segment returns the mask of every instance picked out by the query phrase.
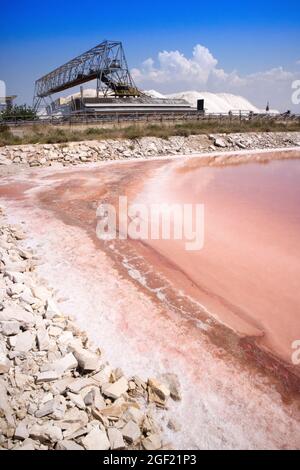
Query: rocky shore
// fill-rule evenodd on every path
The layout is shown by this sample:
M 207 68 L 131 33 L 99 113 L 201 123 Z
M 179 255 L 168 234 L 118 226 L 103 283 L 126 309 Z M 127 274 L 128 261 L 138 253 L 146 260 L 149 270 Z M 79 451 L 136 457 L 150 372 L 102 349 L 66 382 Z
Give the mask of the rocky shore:
M 133 158 L 151 158 L 157 156 L 188 154 L 203 152 L 246 150 L 279 148 L 300 147 L 300 132 L 281 132 L 276 133 L 219 134 L 205 135 L 193 135 L 186 137 L 176 136 L 165 139 L 150 137 L 144 137 L 139 139 L 91 141 L 57 144 L 8 146 L 0 148 L 0 173 L 4 174 L 15 169 L 17 165 L 23 167 L 60 166 L 78 165 L 83 163 L 110 160 L 119 160 Z
M 26 236 L 21 226 L 9 225 L 2 211 L 0 215 L 0 448 L 18 450 L 93 450 L 142 449 L 151 450 L 167 448 L 168 444 L 164 437 L 162 423 L 174 432 L 178 431 L 178 424 L 167 416 L 168 400 L 181 400 L 179 381 L 176 375 L 168 374 L 145 381 L 135 376 L 127 378 L 119 368 L 115 369 L 103 359 L 99 348 L 91 345 L 86 334 L 78 329 L 73 319 L 62 314 L 50 287 L 36 275 L 35 268 L 39 262 L 33 251 L 25 247 Z

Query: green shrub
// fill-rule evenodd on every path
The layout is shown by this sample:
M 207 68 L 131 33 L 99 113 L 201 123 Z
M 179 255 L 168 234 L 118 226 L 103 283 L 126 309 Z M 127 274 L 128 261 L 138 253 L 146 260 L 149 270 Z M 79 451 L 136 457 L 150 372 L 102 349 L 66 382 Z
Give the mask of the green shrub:
M 0 121 L 15 121 L 21 120 L 19 121 L 28 120 L 33 120 L 37 118 L 36 112 L 30 107 L 26 105 L 16 105 L 7 108 L 3 111 L 0 114 Z

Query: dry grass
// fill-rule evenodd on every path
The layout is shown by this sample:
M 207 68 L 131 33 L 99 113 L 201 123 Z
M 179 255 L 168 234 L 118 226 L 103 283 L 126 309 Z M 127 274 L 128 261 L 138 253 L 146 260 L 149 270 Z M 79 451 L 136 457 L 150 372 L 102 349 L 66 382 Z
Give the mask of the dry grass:
M 212 133 L 257 132 L 300 131 L 300 122 L 280 122 L 273 120 L 233 121 L 225 120 L 220 122 L 216 121 L 202 120 L 204 121 L 191 121 L 184 123 L 170 125 L 158 124 L 145 124 L 144 126 L 132 125 L 122 128 L 88 128 L 84 130 L 73 130 L 53 127 L 48 125 L 44 126 L 34 125 L 31 130 L 22 137 L 14 135 L 7 126 L 0 126 L 0 146 L 9 145 L 45 143 L 61 143 L 88 140 L 118 139 L 122 138 L 127 139 L 134 139 L 147 136 L 167 139 L 173 135 L 185 136 Z

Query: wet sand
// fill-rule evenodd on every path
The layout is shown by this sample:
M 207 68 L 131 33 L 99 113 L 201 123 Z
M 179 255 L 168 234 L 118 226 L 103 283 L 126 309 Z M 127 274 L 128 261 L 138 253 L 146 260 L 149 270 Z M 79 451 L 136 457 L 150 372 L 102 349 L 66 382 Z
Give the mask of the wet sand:
M 171 436 L 176 446 L 176 438 L 187 448 L 286 448 L 300 445 L 298 398 L 295 391 L 280 385 L 291 385 L 290 376 L 298 376 L 298 369 L 291 366 L 291 341 L 300 339 L 299 322 L 300 302 L 299 285 L 300 224 L 298 207 L 300 200 L 300 159 L 278 160 L 279 154 L 269 164 L 253 163 L 224 166 L 224 161 L 207 162 L 200 158 L 89 166 L 73 169 L 32 171 L 29 179 L 25 174 L 1 180 L 0 193 L 12 218 L 25 221 L 34 241 L 47 261 L 41 272 L 63 294 L 72 298 L 64 304 L 106 349 L 110 359 L 117 361 L 125 368 L 130 366 L 142 374 L 145 368 L 156 371 L 171 370 L 181 375 L 185 392 L 183 402 L 177 411 L 184 422 L 182 437 Z M 198 202 L 205 204 L 205 241 L 203 251 L 187 253 L 179 241 L 154 241 L 142 242 L 131 240 L 108 242 L 99 241 L 95 235 L 96 220 L 95 213 L 99 202 L 116 202 L 118 194 L 125 194 L 134 202 Z M 254 422 L 259 435 L 248 426 Z M 281 369 L 277 377 L 272 373 Z

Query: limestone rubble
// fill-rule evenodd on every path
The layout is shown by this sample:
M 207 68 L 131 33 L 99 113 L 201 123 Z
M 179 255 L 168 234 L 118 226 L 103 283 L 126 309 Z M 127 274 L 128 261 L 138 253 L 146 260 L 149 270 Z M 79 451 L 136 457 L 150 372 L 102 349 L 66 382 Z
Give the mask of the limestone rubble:
M 31 167 L 64 166 L 77 165 L 89 162 L 95 162 L 109 160 L 117 160 L 133 158 L 149 158 L 157 156 L 188 154 L 203 152 L 282 148 L 295 147 L 300 146 L 300 132 L 252 133 L 221 134 L 180 136 L 176 136 L 165 139 L 153 137 L 145 137 L 137 139 L 126 139 L 78 142 L 59 144 L 44 144 L 9 146 L 0 147 L 0 169 L 7 168 L 17 165 L 23 167 Z
M 150 379 L 146 382 L 137 377 L 126 378 L 120 369 L 114 369 L 104 361 L 98 348 L 92 348 L 84 333 L 79 330 L 72 319 L 63 315 L 53 297 L 51 290 L 35 273 L 36 257 L 32 251 L 24 249 L 22 241 L 25 237 L 21 227 L 7 224 L 4 215 L 0 213 L 0 449 L 46 450 L 78 450 L 159 449 L 165 446 L 161 426 L 154 417 L 156 406 L 165 409 L 161 412 L 165 414 L 168 400 L 180 398 L 178 379 L 169 374 L 165 379 Z

